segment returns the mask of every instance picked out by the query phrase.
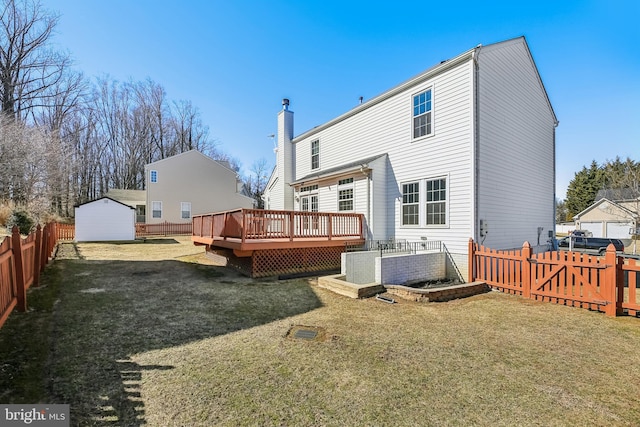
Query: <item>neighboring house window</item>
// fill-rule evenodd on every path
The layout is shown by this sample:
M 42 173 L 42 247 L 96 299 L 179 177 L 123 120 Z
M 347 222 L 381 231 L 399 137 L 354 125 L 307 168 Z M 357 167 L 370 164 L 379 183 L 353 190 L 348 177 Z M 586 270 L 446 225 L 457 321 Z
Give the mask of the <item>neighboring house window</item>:
M 153 201 L 152 204 L 152 217 L 155 218 L 162 218 L 162 202 L 160 201 Z
M 156 170 L 151 170 L 150 173 L 150 182 L 153 183 L 157 183 L 157 175 L 158 175 Z
M 429 89 L 413 96 L 413 138 L 420 138 L 420 137 L 432 134 L 432 89 Z
M 338 211 L 352 211 L 353 209 L 354 192 L 353 183 L 353 178 L 346 178 L 338 181 Z
M 402 185 L 402 225 L 419 225 L 419 182 L 414 182 L 412 183 L 407 183 Z
M 311 169 L 318 169 L 319 167 L 319 140 L 316 140 L 311 142 Z
M 181 218 L 184 219 L 190 219 L 191 217 L 191 202 L 181 202 Z
M 446 188 L 447 184 L 445 178 L 439 178 L 426 181 L 426 225 L 445 225 L 447 220 L 446 215 L 447 192 Z

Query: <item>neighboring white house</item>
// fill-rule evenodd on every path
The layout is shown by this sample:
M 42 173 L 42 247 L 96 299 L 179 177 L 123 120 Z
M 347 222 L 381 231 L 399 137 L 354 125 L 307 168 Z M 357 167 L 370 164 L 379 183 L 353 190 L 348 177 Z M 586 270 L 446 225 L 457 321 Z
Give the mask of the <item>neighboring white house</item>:
M 240 208 L 250 208 L 254 207 L 254 201 L 246 192 L 236 172 L 226 164 L 212 159 L 196 150 L 192 150 L 145 165 L 146 189 L 146 224 L 167 222 L 176 223 L 191 222 L 192 215 L 216 212 Z
M 286 99 L 278 116 L 278 142 L 275 167 L 264 194 L 265 208 L 337 212 L 357 212 L 365 215 L 370 239 L 441 240 L 462 270 L 466 270 L 469 237 L 495 249 L 520 248 L 525 240 L 533 245 L 544 244 L 555 225 L 555 130 L 558 122 L 524 36 L 498 43 L 474 48 L 439 64 L 330 121 L 296 136 L 293 130 L 293 114 Z
M 79 242 L 86 241 L 114 241 L 135 240 L 135 208 L 124 204 L 108 197 L 103 197 L 96 200 L 75 206 L 75 240 Z

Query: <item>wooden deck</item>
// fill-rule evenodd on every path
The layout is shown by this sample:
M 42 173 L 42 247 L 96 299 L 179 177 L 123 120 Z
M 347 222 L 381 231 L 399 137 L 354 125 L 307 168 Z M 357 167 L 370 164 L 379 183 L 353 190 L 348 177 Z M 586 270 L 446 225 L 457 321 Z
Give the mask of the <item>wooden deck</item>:
M 222 248 L 233 249 L 237 256 L 250 256 L 253 250 L 296 248 L 331 247 L 343 246 L 347 243 L 364 243 L 363 222 L 363 215 L 354 213 L 334 213 L 249 209 L 237 209 L 237 210 L 193 216 L 192 241 L 196 244 Z

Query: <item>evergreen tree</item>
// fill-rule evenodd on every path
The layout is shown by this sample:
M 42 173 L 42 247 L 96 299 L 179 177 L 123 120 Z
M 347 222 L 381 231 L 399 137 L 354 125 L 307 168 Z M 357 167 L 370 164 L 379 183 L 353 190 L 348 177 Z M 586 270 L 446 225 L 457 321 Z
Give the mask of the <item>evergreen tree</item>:
M 588 169 L 586 166 L 580 171 L 576 173 L 573 179 L 569 184 L 567 191 L 566 205 L 567 215 L 570 218 L 582 211 L 593 203 L 598 190 L 603 189 L 605 185 L 605 176 L 603 167 L 600 167 L 594 159 Z

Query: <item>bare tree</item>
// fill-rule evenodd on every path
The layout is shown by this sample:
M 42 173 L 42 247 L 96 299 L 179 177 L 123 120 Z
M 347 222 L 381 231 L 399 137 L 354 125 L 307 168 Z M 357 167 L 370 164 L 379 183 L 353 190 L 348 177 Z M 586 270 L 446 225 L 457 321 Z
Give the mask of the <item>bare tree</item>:
M 1 9 L 0 16 L 0 96 L 2 113 L 6 116 L 21 119 L 28 110 L 49 105 L 56 94 L 53 90 L 62 78 L 70 62 L 68 55 L 52 50 L 49 44 L 51 35 L 58 21 L 58 17 L 45 11 L 37 0 L 0 0 Z
M 253 197 L 256 202 L 256 206 L 260 209 L 264 209 L 264 204 L 263 195 L 268 181 L 271 168 L 265 158 L 261 158 L 252 164 L 249 176 L 244 179 L 244 184 L 251 197 Z

